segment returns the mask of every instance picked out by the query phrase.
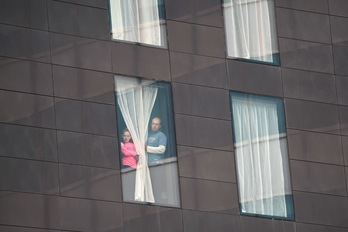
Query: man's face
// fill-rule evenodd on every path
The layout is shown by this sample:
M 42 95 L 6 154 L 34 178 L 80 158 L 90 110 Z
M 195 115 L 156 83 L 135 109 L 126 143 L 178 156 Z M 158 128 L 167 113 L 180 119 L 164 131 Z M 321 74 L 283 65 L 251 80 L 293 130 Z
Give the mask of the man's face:
M 152 121 L 151 128 L 153 132 L 155 132 L 159 131 L 160 127 L 161 129 L 161 124 L 160 124 L 161 122 L 159 118 L 154 118 Z

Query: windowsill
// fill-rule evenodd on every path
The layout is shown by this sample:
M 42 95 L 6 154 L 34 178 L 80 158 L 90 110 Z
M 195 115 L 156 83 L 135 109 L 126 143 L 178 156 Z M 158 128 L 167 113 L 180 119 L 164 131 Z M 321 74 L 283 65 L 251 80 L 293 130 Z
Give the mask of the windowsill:
M 150 169 L 154 167 L 159 166 L 165 165 L 173 163 L 177 163 L 177 158 L 175 157 L 169 157 L 171 158 L 166 158 L 158 161 L 158 163 L 149 165 L 148 166 Z M 121 173 L 126 173 L 134 171 L 136 171 L 136 168 L 129 168 L 131 167 L 127 168 L 121 169 Z
M 134 45 L 144 47 L 154 48 L 163 49 L 167 49 L 167 45 L 160 46 L 156 45 L 149 44 L 138 42 L 136 42 L 124 40 L 115 39 L 111 37 L 111 42 L 115 42 L 128 44 L 129 45 Z
M 280 65 L 280 61 L 278 62 L 272 62 L 260 61 L 251 59 L 241 58 L 231 57 L 227 56 L 227 59 L 231 60 L 235 60 L 243 62 L 247 62 L 252 63 L 264 65 L 274 66 L 278 67 L 282 65 Z

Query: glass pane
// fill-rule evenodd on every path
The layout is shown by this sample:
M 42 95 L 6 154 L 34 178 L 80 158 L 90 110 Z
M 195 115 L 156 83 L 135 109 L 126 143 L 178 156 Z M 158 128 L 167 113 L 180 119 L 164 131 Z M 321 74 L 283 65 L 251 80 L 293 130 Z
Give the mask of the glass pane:
M 226 31 L 227 49 L 228 56 L 236 58 L 252 60 L 259 62 L 264 62 L 276 64 L 279 64 L 279 55 L 276 30 L 274 2 L 273 0 L 224 0 L 223 6 L 224 10 L 225 27 Z
M 239 193 L 240 206 L 242 214 L 261 215 L 267 217 L 278 218 L 293 219 L 293 208 L 288 157 L 284 114 L 283 103 L 282 99 L 232 92 L 231 95 L 233 119 L 233 126 Z
M 112 31 L 112 39 L 121 40 L 164 47 L 166 44 L 165 21 L 164 5 L 162 0 L 148 0 L 150 1 L 138 0 L 127 1 L 121 0 L 110 0 L 110 8 Z
M 162 205 L 173 206 L 180 206 L 177 160 L 176 151 L 173 117 L 171 93 L 171 87 L 169 83 L 151 81 L 119 76 L 115 76 L 116 95 L 117 105 L 117 117 L 119 133 L 122 184 L 123 188 L 123 197 L 124 201 L 135 202 L 145 202 Z

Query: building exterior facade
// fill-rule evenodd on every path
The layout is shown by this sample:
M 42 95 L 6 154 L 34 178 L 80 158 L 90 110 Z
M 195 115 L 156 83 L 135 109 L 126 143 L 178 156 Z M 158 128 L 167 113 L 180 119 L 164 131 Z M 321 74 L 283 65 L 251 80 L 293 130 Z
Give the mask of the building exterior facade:
M 164 21 L 165 46 L 155 46 L 112 39 L 111 28 L 110 5 L 107 0 L 0 0 L 0 231 L 9 232 L 80 232 L 99 231 L 122 232 L 175 232 L 231 231 L 238 232 L 262 231 L 285 232 L 348 232 L 348 0 L 274 0 L 274 12 L 279 61 L 273 64 L 233 58 L 228 55 L 223 3 L 219 0 L 163 0 L 161 7 L 165 12 L 160 16 Z M 293 217 L 285 218 L 243 214 L 236 158 L 236 126 L 233 122 L 236 113 L 232 110 L 233 93 L 269 97 L 281 100 L 287 156 L 286 161 L 289 172 L 289 188 Z M 159 83 L 170 90 L 157 95 L 166 100 L 167 126 L 162 125 L 172 152 L 167 158 L 174 162 L 170 178 L 152 179 L 153 187 L 160 179 L 160 188 L 168 182 L 166 193 L 154 191 L 156 201 L 144 200 L 137 202 L 125 198 L 127 176 L 121 166 L 122 131 L 127 124 L 125 113 L 119 108 L 117 85 L 118 77 Z M 173 194 L 176 200 L 159 202 L 156 196 Z

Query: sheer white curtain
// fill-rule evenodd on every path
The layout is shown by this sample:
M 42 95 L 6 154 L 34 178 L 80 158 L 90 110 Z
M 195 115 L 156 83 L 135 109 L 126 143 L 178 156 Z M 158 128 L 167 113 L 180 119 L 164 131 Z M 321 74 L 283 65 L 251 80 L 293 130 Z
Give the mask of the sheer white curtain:
M 150 85 L 154 82 L 148 81 L 141 81 L 135 78 L 127 78 L 119 76 L 115 76 L 117 98 L 117 102 L 119 106 L 126 125 L 131 134 L 134 143 L 137 151 L 140 156 L 138 162 L 136 170 L 135 189 L 135 201 L 155 202 L 154 198 L 150 174 L 147 162 L 147 154 L 145 150 L 145 145 L 147 141 L 148 127 L 151 114 L 157 95 L 157 88 Z
M 260 100 L 244 99 L 236 97 L 232 97 L 233 116 L 236 147 L 236 156 L 238 179 L 240 200 L 242 212 L 254 214 L 270 215 L 282 217 L 287 217 L 287 207 L 286 195 L 291 194 L 290 180 L 287 153 L 287 146 L 284 131 L 283 134 L 279 134 L 277 107 L 275 103 Z
M 268 62 L 274 62 L 273 54 L 278 53 L 274 8 L 274 4 L 273 0 L 224 0 L 224 11 L 226 34 L 227 41 L 228 55 L 232 57 L 250 59 Z
M 112 35 L 114 39 L 130 41 L 135 42 L 139 42 L 149 44 L 161 46 L 161 34 L 159 13 L 158 4 L 158 0 L 110 0 L 110 6 L 112 25 Z

